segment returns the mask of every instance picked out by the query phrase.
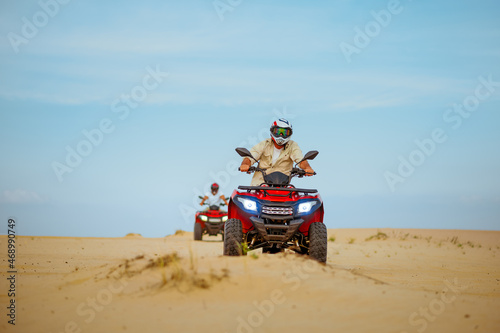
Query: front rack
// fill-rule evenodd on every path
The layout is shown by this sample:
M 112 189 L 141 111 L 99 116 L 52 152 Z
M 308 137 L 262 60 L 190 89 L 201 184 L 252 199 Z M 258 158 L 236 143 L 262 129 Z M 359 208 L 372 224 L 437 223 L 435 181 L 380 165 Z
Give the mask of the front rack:
M 290 188 L 278 187 L 260 186 L 239 186 L 238 189 L 245 190 L 248 192 L 253 191 L 263 191 L 265 196 L 280 197 L 284 197 L 289 196 L 291 197 L 293 192 L 308 194 L 314 193 L 318 193 L 317 189 L 312 189 Z M 288 192 L 284 194 L 272 194 L 267 191 L 269 191 Z

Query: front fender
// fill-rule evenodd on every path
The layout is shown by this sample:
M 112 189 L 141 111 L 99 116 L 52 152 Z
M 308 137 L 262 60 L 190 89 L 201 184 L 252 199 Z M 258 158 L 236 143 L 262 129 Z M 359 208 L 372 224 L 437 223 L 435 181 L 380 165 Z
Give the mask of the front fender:
M 197 212 L 195 216 L 195 223 L 197 223 L 201 225 L 202 230 L 206 229 L 205 222 L 201 220 L 199 216 L 200 216 L 200 212 Z
M 250 214 L 242 210 L 234 203 L 232 199 L 231 199 L 229 203 L 228 212 L 228 219 L 237 219 L 241 221 L 242 225 L 242 230 L 244 234 L 254 229 L 254 226 L 250 219 L 250 217 L 254 216 L 258 216 L 254 214 Z
M 301 216 L 301 217 L 304 221 L 300 227 L 298 231 L 305 235 L 303 236 L 308 236 L 308 233 L 310 225 L 315 222 L 323 222 L 324 214 L 324 208 L 322 203 L 321 205 L 313 214 L 309 215 Z

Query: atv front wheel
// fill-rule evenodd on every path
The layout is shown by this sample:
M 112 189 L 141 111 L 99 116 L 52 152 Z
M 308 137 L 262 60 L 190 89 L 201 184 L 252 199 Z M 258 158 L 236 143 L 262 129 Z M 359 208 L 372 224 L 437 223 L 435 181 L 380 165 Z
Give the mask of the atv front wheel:
M 225 222 L 224 231 L 224 255 L 231 256 L 242 256 L 242 242 L 243 238 L 242 227 L 241 221 L 237 219 L 230 219 Z
M 199 223 L 195 223 L 194 230 L 194 240 L 201 241 L 202 239 L 202 229 L 200 224 Z
M 327 259 L 327 230 L 325 224 L 319 222 L 315 222 L 310 225 L 309 230 L 309 257 L 322 263 L 325 263 Z

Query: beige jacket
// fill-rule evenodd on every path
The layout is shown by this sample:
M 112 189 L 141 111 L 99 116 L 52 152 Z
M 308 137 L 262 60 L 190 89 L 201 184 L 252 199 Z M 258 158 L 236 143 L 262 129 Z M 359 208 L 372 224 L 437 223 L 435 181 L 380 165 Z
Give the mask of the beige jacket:
M 277 171 L 285 174 L 290 175 L 293 165 L 303 159 L 303 155 L 301 150 L 297 143 L 291 140 L 288 142 L 282 150 L 275 164 L 272 164 L 272 160 L 274 149 L 274 144 L 272 139 L 266 139 L 253 147 L 250 151 L 252 155 L 259 163 L 259 167 L 263 169 L 267 169 L 266 173 L 268 174 Z M 252 181 L 251 186 L 258 186 L 264 182 L 264 180 L 261 172 L 255 172 Z

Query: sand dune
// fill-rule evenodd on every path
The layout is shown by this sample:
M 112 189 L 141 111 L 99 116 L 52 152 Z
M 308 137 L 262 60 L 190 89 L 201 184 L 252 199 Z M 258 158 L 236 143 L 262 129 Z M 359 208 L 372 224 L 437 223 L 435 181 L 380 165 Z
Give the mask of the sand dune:
M 191 232 L 153 239 L 134 234 L 121 238 L 17 237 L 16 326 L 8 324 L 5 272 L 2 277 L 1 303 L 4 312 L 0 326 L 2 332 L 277 332 L 500 332 L 500 232 L 483 231 L 376 229 L 330 229 L 327 265 L 322 265 L 290 252 L 274 255 L 264 255 L 257 250 L 244 257 L 223 257 L 220 238 L 205 237 L 204 242 L 193 242 Z M 1 267 L 2 272 L 8 271 L 8 260 L 3 256 Z M 0 248 L 6 249 L 7 236 L 0 236 Z

